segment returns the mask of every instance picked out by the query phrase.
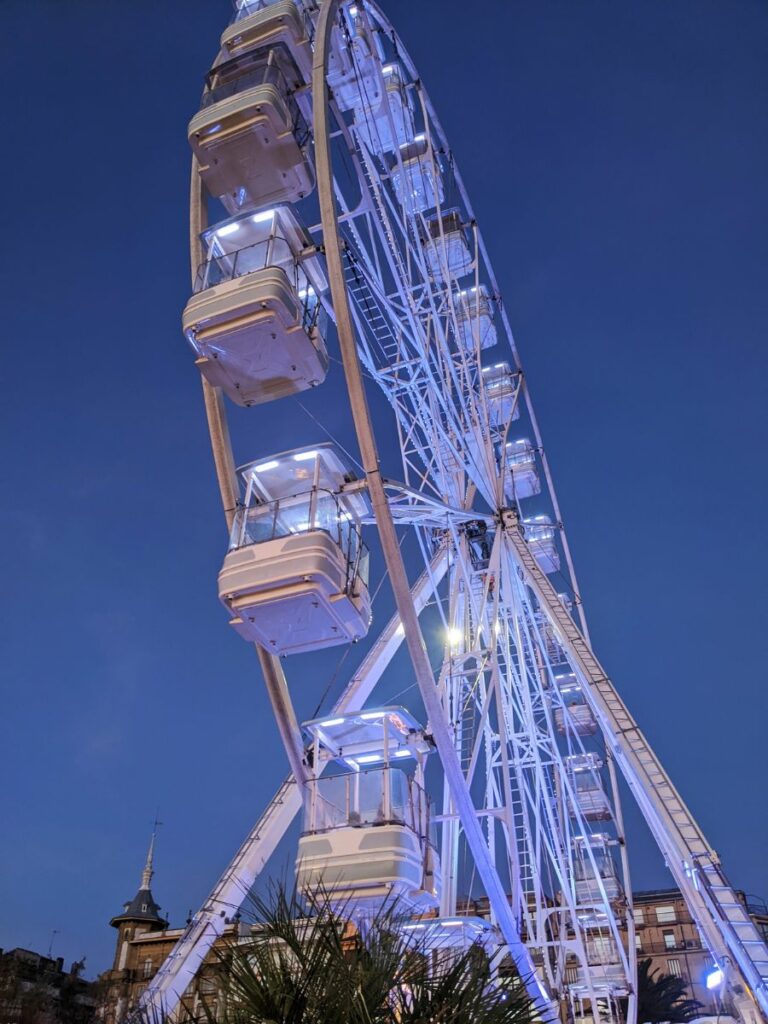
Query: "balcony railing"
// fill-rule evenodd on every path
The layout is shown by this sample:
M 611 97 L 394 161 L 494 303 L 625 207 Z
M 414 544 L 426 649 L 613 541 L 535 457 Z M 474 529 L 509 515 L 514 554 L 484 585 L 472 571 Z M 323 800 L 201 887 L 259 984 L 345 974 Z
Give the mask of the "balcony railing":
M 664 943 L 647 943 L 643 942 L 637 949 L 637 953 L 639 957 L 646 955 L 660 955 L 685 952 L 689 953 L 708 952 L 699 940 L 691 939 L 678 941 L 673 945 L 667 945 Z

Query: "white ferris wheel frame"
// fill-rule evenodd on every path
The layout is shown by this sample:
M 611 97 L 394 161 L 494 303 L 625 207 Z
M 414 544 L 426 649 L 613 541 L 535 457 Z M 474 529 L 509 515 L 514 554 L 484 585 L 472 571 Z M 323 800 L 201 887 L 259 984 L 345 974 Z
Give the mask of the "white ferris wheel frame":
M 485 518 L 496 527 L 490 565 L 505 581 L 509 594 L 517 587 L 519 606 L 529 607 L 531 594 L 581 683 L 604 740 L 625 887 L 629 878 L 614 767 L 619 766 L 716 961 L 725 967 L 736 1008 L 744 1021 L 757 1021 L 755 1001 L 768 1019 L 765 947 L 725 879 L 718 860 L 592 652 L 565 532 L 559 534 L 579 618 L 578 627 L 526 544 L 516 508 L 505 508 L 502 476 L 492 488 L 488 484 L 499 472 L 479 443 L 472 454 L 463 444 L 458 430 L 478 411 L 464 408 L 459 416 L 439 397 L 445 445 L 472 478 L 462 507 L 437 501 L 428 491 L 430 464 L 422 465 L 405 451 L 413 441 L 413 426 L 399 416 L 406 483 L 399 486 L 382 479 L 372 424 L 367 409 L 361 361 L 375 374 L 374 356 L 362 336 L 364 325 L 350 302 L 340 225 L 354 226 L 355 212 L 347 207 L 332 168 L 332 138 L 340 134 L 352 144 L 351 134 L 328 95 L 328 58 L 333 28 L 342 0 L 324 0 L 318 11 L 313 65 L 312 110 L 322 234 L 331 288 L 330 312 L 335 319 L 365 479 L 398 607 L 333 709 L 339 712 L 361 708 L 404 638 L 440 756 L 454 814 L 468 843 L 505 943 L 544 1016 L 555 1015 L 548 990 L 536 974 L 488 840 L 482 830 L 468 772 L 463 771 L 443 699 L 428 660 L 418 616 L 450 570 L 448 544 L 439 547 L 413 588 L 409 586 L 393 519 L 423 527 L 440 523 L 449 532 L 454 560 L 451 578 L 466 584 L 454 588 L 449 613 L 481 617 L 491 602 L 495 622 L 500 595 L 490 596 L 488 586 L 471 609 L 466 544 L 461 542 L 460 527 L 469 518 Z M 173 1011 L 231 913 L 236 912 L 301 805 L 300 790 L 306 780 L 302 742 L 280 660 L 257 647 L 267 688 L 291 767 L 289 776 L 142 997 L 141 1007 L 167 1015 Z M 218 480 L 228 528 L 238 504 L 239 494 L 222 393 L 203 380 L 204 398 Z M 561 527 L 560 512 L 538 425 L 503 304 L 497 310 L 508 340 L 528 416 L 557 524 Z M 424 123 L 433 151 L 450 152 L 435 113 L 403 45 L 397 41 L 398 57 L 417 86 Z M 193 275 L 200 259 L 199 237 L 206 224 L 205 192 L 193 159 L 190 230 Z M 472 764 L 478 765 L 481 732 L 490 735 L 490 693 L 503 709 L 495 731 L 515 709 L 506 708 L 497 677 L 477 710 L 482 725 L 472 751 Z M 390 193 L 375 194 L 379 184 L 359 162 L 366 149 L 359 139 L 350 146 L 361 180 L 368 180 L 373 197 L 396 218 Z M 635 973 L 632 912 L 626 914 L 627 948 L 618 943 L 626 976 Z M 475 244 L 494 294 L 500 293 L 480 233 L 473 224 Z M 382 31 L 396 37 L 380 7 L 370 0 L 361 6 Z M 525 638 L 517 622 L 517 649 L 542 647 L 542 638 L 530 624 Z M 559 823 L 536 820 L 527 824 L 529 834 L 557 835 Z M 471 499 L 476 488 L 497 516 L 471 511 Z M 369 279 L 365 286 L 377 302 L 387 304 L 386 288 Z M 451 168 L 465 211 L 472 211 L 456 167 Z M 463 403 L 461 383 L 453 368 L 447 385 Z M 502 822 L 511 854 L 515 821 Z M 496 757 L 507 758 L 507 742 L 498 742 Z M 472 472 L 472 458 L 486 461 Z M 447 383 L 432 379 L 436 393 Z M 588 980 L 588 998 L 598 999 Z M 497 793 L 492 798 L 502 807 L 504 798 Z M 568 889 L 565 867 L 560 884 Z M 550 851 L 554 862 L 564 852 Z M 531 714 L 546 715 L 543 706 Z M 409 467 L 417 477 L 409 483 Z M 528 756 L 517 747 L 515 757 Z

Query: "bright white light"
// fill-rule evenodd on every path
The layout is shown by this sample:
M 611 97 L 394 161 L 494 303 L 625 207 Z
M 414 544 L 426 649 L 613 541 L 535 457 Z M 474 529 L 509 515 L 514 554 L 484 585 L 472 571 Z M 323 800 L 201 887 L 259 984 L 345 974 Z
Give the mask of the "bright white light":
M 507 364 L 503 362 L 502 363 L 494 364 L 494 369 L 505 368 L 506 368 Z
M 321 727 L 329 727 L 338 725 L 343 723 L 346 720 L 343 717 L 339 718 L 335 718 L 328 720 L 324 721 L 320 723 Z
M 370 712 L 361 714 L 361 719 L 365 721 L 369 721 L 379 719 L 384 717 L 385 712 L 380 712 Z
M 408 924 L 403 926 L 404 930 L 423 930 L 426 926 L 422 924 Z
M 404 636 L 404 627 L 402 623 L 400 623 L 396 628 L 395 634 L 400 636 Z
M 356 757 L 359 764 L 368 764 L 377 762 L 382 761 L 383 758 L 377 754 L 367 754 Z
M 352 5 L 349 9 L 349 13 L 350 17 L 354 18 L 357 17 L 358 13 L 358 9 L 356 5 Z
M 722 969 L 716 966 L 706 974 L 705 981 L 707 989 L 710 990 L 717 988 L 724 982 L 724 973 Z
M 275 210 L 270 210 L 268 211 L 264 211 L 253 215 L 251 219 L 253 223 L 263 223 L 273 219 Z
M 463 638 L 463 631 L 455 627 L 450 627 L 447 632 L 448 641 L 453 646 L 459 644 Z
M 215 234 L 219 237 L 226 237 L 235 233 L 240 230 L 240 225 L 237 223 L 229 223 L 216 230 Z
M 448 928 L 462 927 L 463 922 L 459 921 L 444 921 L 441 927 Z
M 317 457 L 317 451 L 313 451 L 303 452 L 298 453 L 293 456 L 293 461 L 307 461 L 313 459 Z
M 270 460 L 254 468 L 254 471 L 260 473 L 276 468 L 279 464 L 279 460 Z
M 411 756 L 411 752 L 406 749 L 401 749 L 394 752 L 394 758 L 402 758 Z

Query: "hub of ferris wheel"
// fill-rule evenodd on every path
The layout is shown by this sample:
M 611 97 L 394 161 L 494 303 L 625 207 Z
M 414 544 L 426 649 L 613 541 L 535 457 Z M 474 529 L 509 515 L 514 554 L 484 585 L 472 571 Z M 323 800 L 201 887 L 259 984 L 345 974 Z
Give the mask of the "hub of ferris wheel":
M 296 812 L 304 814 L 297 859 L 298 885 L 362 916 L 396 895 L 429 945 L 447 951 L 480 942 L 498 966 L 513 962 L 544 1017 L 599 1022 L 634 1020 L 636 963 L 629 869 L 616 777 L 623 774 L 724 977 L 734 1012 L 746 1022 L 768 1014 L 768 952 L 723 875 L 720 864 L 593 653 L 552 477 L 500 290 L 447 140 L 415 68 L 379 5 L 368 1 L 237 0 L 188 132 L 193 154 L 191 218 L 193 293 L 183 313 L 183 329 L 203 378 L 206 409 L 229 536 L 218 592 L 234 632 L 257 648 L 292 772 L 143 996 L 143 1007 L 170 1014 L 222 927 L 222 905 L 235 911 Z M 391 403 L 400 458 L 392 476 L 382 477 L 370 437 L 362 470 L 341 446 L 317 436 L 288 452 L 249 451 L 239 472 L 229 442 L 225 403 L 259 407 L 324 385 L 338 335 L 359 440 L 369 414 L 353 396 L 363 374 Z M 334 707 L 299 727 L 279 658 L 359 641 L 368 644 L 367 655 Z M 414 535 L 424 570 L 379 636 L 372 640 L 372 588 L 366 539 L 393 527 Z M 429 720 L 421 724 L 404 706 L 367 703 L 402 641 L 408 644 Z M 417 665 L 421 636 L 404 635 L 403 622 L 426 607 L 445 635 L 441 665 L 425 687 Z M 474 882 L 488 912 L 471 914 L 459 897 Z M 354 358 L 342 343 L 352 327 Z

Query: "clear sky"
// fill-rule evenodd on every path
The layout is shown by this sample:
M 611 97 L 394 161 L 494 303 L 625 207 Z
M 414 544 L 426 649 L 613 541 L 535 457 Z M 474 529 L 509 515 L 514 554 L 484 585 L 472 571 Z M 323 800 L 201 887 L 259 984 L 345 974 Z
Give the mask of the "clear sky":
M 2 11 L 4 269 L 2 273 L 3 348 L 2 644 L 0 945 L 48 949 L 69 959 L 87 954 L 89 975 L 107 966 L 114 946 L 108 919 L 136 890 L 152 817 L 161 808 L 154 895 L 177 924 L 200 902 L 286 770 L 251 649 L 229 631 L 215 591 L 226 540 L 209 451 L 196 368 L 180 333 L 179 314 L 188 296 L 186 127 L 229 10 L 226 0 L 4 0 Z M 766 766 L 766 510 L 768 247 L 768 8 L 757 0 L 524 0 L 385 0 L 437 106 L 478 214 L 527 369 L 590 616 L 595 647 L 739 887 L 768 896 Z M 240 462 L 318 439 L 313 422 L 291 401 L 236 415 L 233 429 Z M 335 655 L 287 664 L 301 714 L 309 714 L 339 664 Z M 667 885 L 667 877 L 634 813 L 628 813 L 636 887 Z M 310 407 L 334 433 L 348 431 L 338 366 Z M 337 684 L 359 656 L 355 650 L 341 666 Z

